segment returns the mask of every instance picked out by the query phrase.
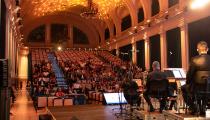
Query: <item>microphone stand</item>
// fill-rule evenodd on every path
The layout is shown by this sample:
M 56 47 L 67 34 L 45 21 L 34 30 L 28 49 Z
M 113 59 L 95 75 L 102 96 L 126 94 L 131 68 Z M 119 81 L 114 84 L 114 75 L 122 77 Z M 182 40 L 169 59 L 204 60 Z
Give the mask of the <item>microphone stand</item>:
M 126 110 L 124 109 L 123 108 L 122 103 L 123 105 L 122 100 L 123 94 L 119 92 L 121 91 L 119 90 L 118 90 L 118 94 L 119 102 L 120 107 L 118 109 L 121 111 L 119 113 L 115 113 L 115 115 L 117 118 L 126 116 L 128 114 L 124 113 L 123 114 L 123 110 Z

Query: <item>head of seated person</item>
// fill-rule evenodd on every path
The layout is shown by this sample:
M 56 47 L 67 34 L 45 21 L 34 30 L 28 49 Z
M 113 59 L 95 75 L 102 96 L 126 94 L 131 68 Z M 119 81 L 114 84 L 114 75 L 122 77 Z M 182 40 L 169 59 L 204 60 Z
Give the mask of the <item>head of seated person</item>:
M 207 58 L 210 58 L 209 55 L 207 55 L 209 48 L 208 49 L 208 44 L 204 41 L 200 41 L 197 45 L 197 51 L 199 54 L 199 56 L 194 58 L 193 60 L 195 64 L 199 65 L 199 69 L 197 69 L 194 75 L 195 83 L 198 85 L 206 85 L 207 79 L 209 76 L 210 78 L 210 63 L 208 61 L 210 60 Z
M 61 88 L 58 88 L 56 94 L 55 92 L 56 97 L 63 97 L 65 95 Z
M 150 80 L 160 80 L 167 79 L 167 78 L 164 72 L 161 72 L 160 67 L 160 63 L 158 61 L 154 61 L 152 65 L 152 67 L 153 71 L 148 74 L 147 79 Z

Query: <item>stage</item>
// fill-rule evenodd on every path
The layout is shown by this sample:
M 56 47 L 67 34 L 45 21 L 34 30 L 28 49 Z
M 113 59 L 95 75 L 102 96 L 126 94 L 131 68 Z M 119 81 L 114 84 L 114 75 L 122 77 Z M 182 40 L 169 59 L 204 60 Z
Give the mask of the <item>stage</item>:
M 111 110 L 114 108 L 119 108 L 119 106 L 113 106 L 95 105 L 74 105 L 76 106 L 60 107 L 48 107 L 47 110 L 49 114 L 51 114 L 54 120 L 88 120 L 117 120 L 115 116 L 114 117 L 114 113 L 118 111 L 119 110 L 115 111 Z
M 53 118 L 53 120 L 126 120 L 123 118 L 117 118 L 115 115 L 115 113 L 119 113 L 119 106 L 117 105 L 106 105 L 108 106 L 97 104 L 94 104 L 90 105 L 79 105 L 63 107 L 48 107 L 47 110 L 48 114 L 50 114 Z M 195 116 L 190 115 L 180 114 L 176 114 L 175 111 L 163 111 L 163 113 L 161 115 L 158 111 L 154 112 L 141 111 L 135 110 L 134 113 L 136 115 L 135 119 L 131 119 L 133 120 L 210 120 L 210 118 L 206 118 L 203 116 L 197 117 L 199 116 L 193 115 Z M 112 110 L 114 109 L 112 108 L 118 108 L 116 109 Z

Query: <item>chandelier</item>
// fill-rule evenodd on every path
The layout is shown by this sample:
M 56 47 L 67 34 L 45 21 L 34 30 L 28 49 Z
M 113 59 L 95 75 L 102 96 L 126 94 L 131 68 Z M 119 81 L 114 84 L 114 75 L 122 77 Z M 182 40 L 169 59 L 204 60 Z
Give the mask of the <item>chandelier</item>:
M 87 7 L 83 8 L 80 14 L 80 16 L 84 18 L 89 19 L 91 18 L 92 19 L 98 18 L 98 13 L 99 15 L 98 8 L 97 4 L 93 3 L 93 1 L 92 0 L 88 0 Z

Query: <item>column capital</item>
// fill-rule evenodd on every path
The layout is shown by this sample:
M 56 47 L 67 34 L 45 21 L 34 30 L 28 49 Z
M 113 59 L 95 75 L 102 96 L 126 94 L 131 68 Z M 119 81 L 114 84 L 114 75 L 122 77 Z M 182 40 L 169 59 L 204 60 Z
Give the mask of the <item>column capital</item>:
M 166 34 L 166 32 L 162 24 L 159 29 L 159 34 L 161 35 L 162 34 Z
M 179 26 L 181 31 L 187 31 L 188 29 L 188 25 L 186 24 L 181 25 L 183 26 Z
M 144 38 L 145 42 L 148 42 L 149 38 L 147 33 L 146 31 L 143 35 L 143 40 Z

